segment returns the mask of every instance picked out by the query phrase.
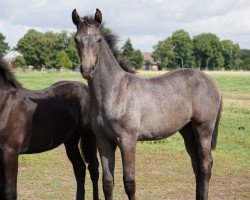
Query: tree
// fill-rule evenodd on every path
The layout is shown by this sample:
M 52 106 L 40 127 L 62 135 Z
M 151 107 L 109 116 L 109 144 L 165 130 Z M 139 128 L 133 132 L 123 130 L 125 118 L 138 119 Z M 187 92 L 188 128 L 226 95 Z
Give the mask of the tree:
M 230 70 L 235 69 L 233 70 L 241 69 L 242 66 L 244 62 L 241 57 L 241 55 L 242 51 L 241 51 L 239 46 L 237 43 L 233 43 L 233 41 L 229 40 L 225 40 L 221 41 L 222 50 L 222 54 L 224 58 L 225 62 L 224 63 L 224 67 L 226 70 Z
M 121 49 L 122 50 L 121 55 L 122 58 L 128 60 L 128 62 L 132 65 L 137 69 L 140 69 L 142 67 L 143 63 L 143 56 L 140 50 L 135 50 L 133 47 L 130 39 L 127 39 L 127 40 L 124 44 Z M 108 28 L 107 31 L 109 31 Z
M 71 33 L 69 39 L 68 47 L 67 47 L 65 51 L 66 51 L 66 52 L 74 67 L 77 66 L 81 65 L 80 64 L 80 62 L 77 50 L 75 45 L 74 38 L 75 33 Z
M 64 68 L 72 68 L 72 63 L 67 54 L 67 53 L 63 50 L 59 52 L 56 57 L 56 64 L 55 64 L 57 69 Z
M 3 54 L 5 54 L 10 48 L 7 42 L 5 42 L 6 37 L 1 33 L 0 34 L 0 55 Z
M 170 68 L 173 66 L 172 64 L 175 56 L 174 55 L 173 47 L 172 43 L 171 38 L 168 37 L 168 38 L 162 41 L 159 41 L 154 47 L 153 45 L 154 52 L 153 50 L 152 56 L 154 60 L 158 65 L 159 69 L 166 68 Z
M 42 33 L 37 31 L 33 29 L 31 29 L 18 41 L 17 46 L 17 50 L 23 55 L 25 60 L 26 60 L 27 65 L 32 65 L 36 67 L 37 68 L 43 65 L 48 66 L 50 63 L 50 46 L 46 44 L 48 44 L 46 39 Z
M 56 42 L 57 38 L 56 40 L 56 34 L 54 33 L 55 32 L 49 31 L 45 33 L 44 32 L 43 36 L 47 47 L 49 51 L 49 56 L 48 54 L 49 60 L 49 62 L 48 62 L 46 67 L 49 68 L 55 67 L 55 60 L 58 52 L 55 51 Z
M 48 68 L 52 67 L 56 67 L 56 60 L 55 62 L 58 52 L 59 52 L 68 48 L 69 40 L 68 36 L 66 31 L 63 31 L 59 33 L 55 33 L 50 31 L 45 33 L 44 32 L 43 36 L 46 44 L 49 50 L 49 64 Z
M 243 64 L 243 60 L 241 58 L 241 54 L 242 52 L 240 48 L 239 44 L 236 43 L 234 46 L 233 53 L 233 60 L 234 70 L 238 70 L 241 69 L 241 65 Z
M 16 56 L 15 62 L 14 60 L 13 64 L 18 67 L 22 67 L 22 68 L 26 66 L 26 62 L 23 56 L 18 56 L 17 58 Z
M 240 57 L 243 62 L 242 65 L 242 69 L 245 70 L 250 70 L 250 50 L 248 49 L 242 49 L 241 51 L 241 55 Z
M 181 29 L 176 31 L 172 34 L 171 39 L 175 56 L 176 63 L 180 66 L 182 65 L 181 61 L 182 61 L 181 59 L 183 59 L 183 64 L 185 68 L 186 67 L 191 68 L 189 67 L 194 67 L 193 44 L 192 40 L 187 32 Z
M 223 40 L 222 42 L 221 40 L 222 50 L 222 54 L 224 58 L 225 61 L 224 66 L 226 70 L 229 70 L 239 68 L 242 62 L 243 62 L 240 58 L 240 52 L 241 54 L 240 48 L 238 44 L 234 44 L 233 41 L 229 40 Z
M 129 59 L 130 58 L 132 57 L 134 52 L 134 48 L 133 47 L 130 39 L 127 39 L 123 46 L 121 48 L 122 52 L 122 56 Z
M 132 65 L 135 66 L 136 69 L 140 69 L 142 67 L 143 63 L 143 56 L 140 50 L 134 50 L 133 54 L 130 60 Z
M 203 33 L 196 36 L 195 35 L 193 39 L 194 51 L 195 59 L 197 67 L 201 68 L 212 69 L 219 68 L 223 67 L 224 61 L 224 59 L 222 55 L 222 49 L 221 44 L 219 39 L 215 34 L 209 33 Z

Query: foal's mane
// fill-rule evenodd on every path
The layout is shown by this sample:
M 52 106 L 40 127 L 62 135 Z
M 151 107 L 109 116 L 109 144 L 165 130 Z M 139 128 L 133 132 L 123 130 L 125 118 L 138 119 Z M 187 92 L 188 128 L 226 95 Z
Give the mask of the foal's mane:
M 119 38 L 117 35 L 113 34 L 111 30 L 106 28 L 105 27 L 104 23 L 102 23 L 100 27 L 100 28 L 102 35 L 106 41 L 115 58 L 119 64 L 122 69 L 130 73 L 136 73 L 136 72 L 128 62 L 126 62 L 126 60 L 121 58 L 119 55 L 119 50 L 117 46 L 117 45 Z M 92 26 L 98 26 L 97 22 L 94 20 L 94 16 L 88 15 L 90 16 L 84 16 L 82 19 L 84 20 L 80 24 L 79 28 L 83 27 L 83 25 Z
M 19 89 L 23 88 L 22 87 L 21 83 L 19 83 L 16 79 L 14 75 L 9 68 L 8 65 L 0 55 L 0 88 L 5 87 L 13 87 Z

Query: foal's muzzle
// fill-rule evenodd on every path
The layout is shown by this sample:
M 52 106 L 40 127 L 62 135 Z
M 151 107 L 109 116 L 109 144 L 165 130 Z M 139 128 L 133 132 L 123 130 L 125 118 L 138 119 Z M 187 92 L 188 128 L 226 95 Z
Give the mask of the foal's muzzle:
M 86 67 L 88 66 L 82 65 L 80 67 L 80 73 L 82 74 L 83 78 L 88 79 L 92 78 L 95 68 L 95 66 L 93 65 Z

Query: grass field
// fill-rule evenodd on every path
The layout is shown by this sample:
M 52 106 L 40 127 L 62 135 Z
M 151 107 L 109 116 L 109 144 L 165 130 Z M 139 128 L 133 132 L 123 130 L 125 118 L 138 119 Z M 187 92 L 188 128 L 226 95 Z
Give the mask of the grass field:
M 250 199 L 250 72 L 208 72 L 218 84 L 223 94 L 223 109 L 218 138 L 217 148 L 213 153 L 214 162 L 209 194 L 210 199 L 221 199 L 225 200 L 242 199 Z M 185 150 L 182 138 L 179 134 L 175 135 L 167 139 L 155 142 L 142 142 L 137 144 L 136 165 L 137 199 L 195 199 L 194 177 L 191 166 L 190 160 Z M 66 157 L 63 146 L 45 153 L 32 155 L 21 155 L 19 161 L 19 168 L 18 187 L 19 199 L 24 200 L 70 200 L 75 198 L 75 182 L 72 169 L 70 164 Z M 16 78 L 26 87 L 35 90 L 42 89 L 59 80 L 74 80 L 83 81 L 79 73 L 69 72 L 65 73 L 31 72 L 26 73 L 18 73 Z M 120 153 L 117 149 L 116 155 L 117 159 L 115 174 L 115 180 L 114 199 L 126 199 L 122 181 L 122 170 Z M 89 175 L 87 175 L 86 186 L 86 199 L 91 199 L 92 191 Z M 140 72 L 139 75 L 150 77 L 159 74 L 159 72 Z M 104 199 L 102 192 L 100 180 L 100 187 L 101 199 Z

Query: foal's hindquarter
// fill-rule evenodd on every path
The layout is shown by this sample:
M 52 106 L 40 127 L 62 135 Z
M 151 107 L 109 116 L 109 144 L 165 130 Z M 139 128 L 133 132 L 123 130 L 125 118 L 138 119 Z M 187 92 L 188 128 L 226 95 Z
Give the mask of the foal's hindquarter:
M 183 69 L 175 70 L 159 77 L 148 79 L 144 79 L 134 75 L 122 71 L 110 53 L 109 59 L 103 58 L 108 51 L 104 52 L 105 46 L 104 42 L 99 58 L 95 73 L 92 79 L 88 80 L 93 103 L 92 110 L 92 126 L 95 130 L 97 137 L 98 146 L 102 161 L 103 169 L 103 188 L 106 199 L 112 199 L 114 168 L 115 159 L 114 154 L 117 144 L 119 147 L 122 155 L 125 191 L 130 199 L 135 199 L 135 148 L 137 140 L 153 140 L 168 137 L 179 130 L 184 139 L 186 148 L 191 157 L 192 163 L 196 178 L 196 199 L 208 199 L 208 185 L 211 174 L 212 161 L 211 154 L 211 142 L 216 120 L 220 108 L 221 96 L 219 90 L 210 78 L 203 73 L 192 69 Z
M 14 89 L 6 93 L 4 101 L 5 105 L 0 107 L 2 113 L 0 116 L 0 134 L 1 148 L 0 185 L 1 189 L 0 194 L 0 199 L 12 200 L 16 199 L 16 188 L 18 161 L 18 154 L 40 153 L 54 148 L 64 143 L 66 149 L 67 155 L 73 166 L 74 171 L 77 183 L 76 199 L 84 199 L 85 164 L 78 148 L 79 139 L 82 138 L 83 146 L 85 146 L 86 154 L 91 154 L 85 159 L 89 164 L 89 169 L 93 183 L 94 190 L 94 199 L 98 199 L 98 162 L 96 156 L 96 151 L 95 138 L 89 125 L 87 125 L 88 121 L 89 98 L 87 87 L 80 83 L 67 81 L 69 82 L 60 82 L 47 89 L 35 92 L 24 89 L 18 91 Z
M 137 140 L 153 140 L 165 138 L 175 133 L 183 128 L 188 122 L 197 123 L 202 123 L 210 120 L 212 124 L 214 123 L 218 112 L 218 106 L 213 111 L 214 104 L 218 104 L 220 101 L 220 96 L 218 90 L 216 90 L 211 93 L 207 82 L 211 81 L 207 76 L 197 71 L 190 69 L 184 70 L 176 70 L 157 78 L 149 79 L 143 79 L 135 77 L 136 76 L 127 75 L 131 86 L 126 89 L 128 94 L 132 93 L 129 98 L 126 99 L 126 108 L 125 115 L 120 118 L 121 121 L 125 117 L 129 119 L 129 123 L 132 129 L 136 131 Z

